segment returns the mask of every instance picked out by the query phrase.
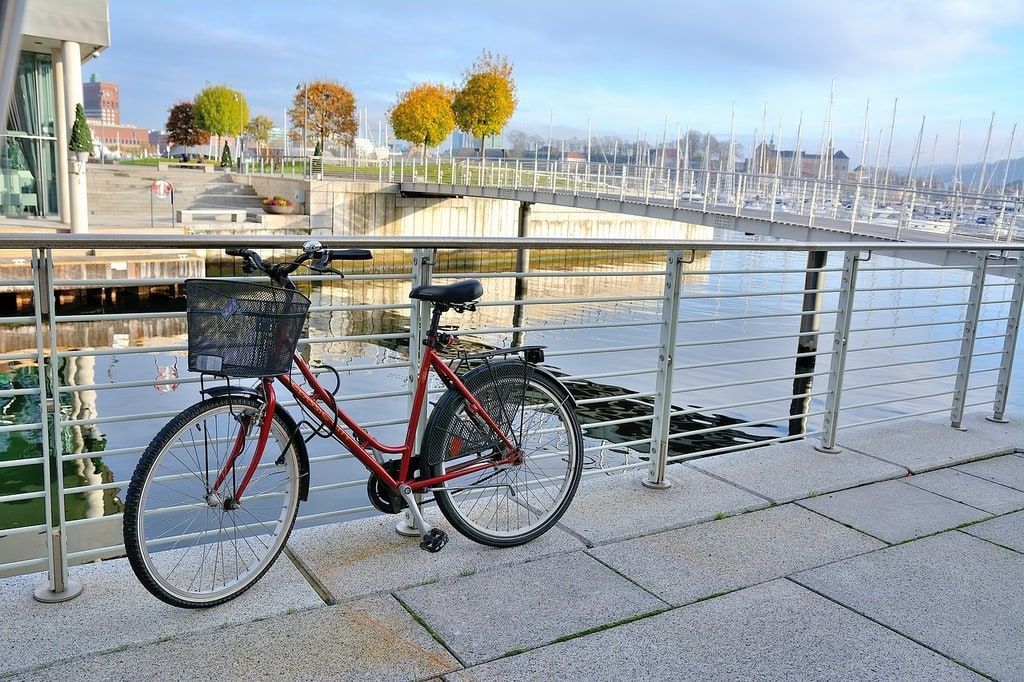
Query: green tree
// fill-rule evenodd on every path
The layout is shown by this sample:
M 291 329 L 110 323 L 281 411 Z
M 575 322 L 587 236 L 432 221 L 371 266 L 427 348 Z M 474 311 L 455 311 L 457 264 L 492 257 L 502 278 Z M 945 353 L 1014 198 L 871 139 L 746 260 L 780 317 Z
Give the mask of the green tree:
M 223 147 L 221 156 L 220 165 L 223 168 L 227 168 L 233 166 L 233 161 L 231 153 L 228 142 L 226 140 Z
M 71 133 L 69 144 L 69 149 L 74 152 L 85 152 L 92 153 L 93 147 L 91 132 L 85 117 L 85 111 L 81 103 L 76 104 L 75 115 L 75 119 Z
M 195 122 L 200 129 L 217 136 L 230 135 L 239 135 L 243 132 L 249 117 L 247 101 L 242 93 L 224 85 L 207 86 L 198 93 L 193 103 L 193 114 Z
M 314 144 L 319 143 L 322 149 L 329 141 L 345 146 L 351 146 L 357 130 L 355 97 L 349 89 L 334 81 L 315 81 L 306 84 L 297 90 L 288 114 L 291 124 L 290 136 L 297 141 L 303 140 L 303 130 L 307 132 Z
M 422 153 L 425 160 L 428 148 L 439 144 L 450 135 L 455 126 L 455 119 L 452 107 L 453 92 L 442 85 L 426 83 L 415 87 L 399 95 L 398 102 L 390 113 L 390 123 L 396 137 L 422 147 Z
M 481 139 L 481 159 L 484 155 L 484 137 L 499 135 L 514 113 L 517 104 L 515 83 L 512 77 L 512 64 L 507 58 L 484 51 L 471 68 L 466 71 L 463 82 L 452 103 L 455 121 L 460 129 Z
M 199 127 L 196 122 L 193 113 L 193 102 L 183 101 L 177 103 L 171 107 L 165 128 L 168 135 L 168 143 L 172 145 L 179 145 L 187 147 L 208 144 L 210 137 L 209 133 Z
M 269 140 L 271 130 L 273 127 L 273 121 L 268 117 L 264 115 L 257 115 L 250 120 L 246 128 L 246 133 L 250 135 L 257 143 L 257 153 L 260 150 L 260 146 L 267 147 Z

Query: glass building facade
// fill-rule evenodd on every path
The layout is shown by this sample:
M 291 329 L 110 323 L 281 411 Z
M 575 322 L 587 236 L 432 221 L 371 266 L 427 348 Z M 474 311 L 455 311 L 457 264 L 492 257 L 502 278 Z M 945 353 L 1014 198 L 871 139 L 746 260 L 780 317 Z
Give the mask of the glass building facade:
M 19 58 L 16 78 L 6 124 L 6 135 L 0 149 L 0 214 L 7 217 L 58 216 L 56 165 L 56 110 L 52 60 L 50 55 L 23 51 Z

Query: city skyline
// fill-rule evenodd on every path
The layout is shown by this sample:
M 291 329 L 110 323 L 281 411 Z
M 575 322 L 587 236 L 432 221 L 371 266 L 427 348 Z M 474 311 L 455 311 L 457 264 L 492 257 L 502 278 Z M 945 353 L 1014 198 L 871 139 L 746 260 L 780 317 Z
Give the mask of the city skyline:
M 1024 8 L 1014 2 L 864 3 L 823 7 L 800 1 L 762 7 L 754 3 L 691 3 L 684 7 L 649 5 L 634 9 L 569 2 L 551 6 L 528 2 L 511 13 L 496 7 L 455 3 L 444 16 L 415 4 L 328 6 L 311 3 L 286 9 L 262 2 L 205 5 L 189 0 L 178 3 L 174 14 L 154 21 L 157 5 L 115 0 L 110 7 L 113 46 L 84 68 L 120 85 L 124 120 L 148 127 L 162 128 L 170 104 L 190 97 L 207 83 L 226 83 L 246 93 L 253 114 L 268 114 L 279 125 L 298 81 L 316 78 L 335 78 L 354 90 L 360 108 L 367 107 L 373 130 L 399 92 L 423 80 L 455 83 L 483 48 L 509 56 L 514 61 L 520 106 L 508 127 L 547 137 L 550 118 L 555 138 L 586 135 L 589 122 L 594 134 L 634 138 L 638 127 L 651 143 L 658 142 L 667 125 L 670 140 L 679 126 L 728 136 L 735 102 L 737 139 L 750 143 L 765 118 L 768 138 L 782 125 L 781 146 L 794 147 L 798 117 L 803 111 L 802 149 L 815 152 L 821 143 L 832 80 L 837 82 L 832 137 L 859 164 L 866 98 L 871 97 L 870 148 L 887 143 L 894 98 L 899 97 L 892 153 L 894 163 L 907 164 L 925 114 L 924 157 L 938 133 L 937 162 L 953 161 L 957 126 L 963 120 L 962 164 L 978 161 L 992 112 L 997 116 L 988 159 L 1003 158 L 1012 123 L 1024 120 L 1024 96 L 1013 86 L 1024 63 Z

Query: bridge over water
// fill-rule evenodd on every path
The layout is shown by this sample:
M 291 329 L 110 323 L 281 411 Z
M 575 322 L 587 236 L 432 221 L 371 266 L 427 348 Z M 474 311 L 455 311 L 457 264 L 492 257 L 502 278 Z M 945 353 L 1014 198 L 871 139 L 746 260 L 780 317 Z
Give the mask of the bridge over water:
M 899 186 L 856 181 L 652 166 L 513 159 L 390 159 L 378 162 L 359 160 L 332 161 L 314 158 L 302 160 L 307 175 L 328 179 L 370 179 L 398 183 L 401 193 L 412 196 L 447 197 L 466 196 L 565 206 L 682 222 L 795 241 L 951 242 L 1014 243 L 1024 236 L 1024 196 L 929 188 L 914 185 Z M 921 251 L 913 259 L 933 263 L 938 251 Z M 955 264 L 960 256 L 946 251 L 944 264 Z

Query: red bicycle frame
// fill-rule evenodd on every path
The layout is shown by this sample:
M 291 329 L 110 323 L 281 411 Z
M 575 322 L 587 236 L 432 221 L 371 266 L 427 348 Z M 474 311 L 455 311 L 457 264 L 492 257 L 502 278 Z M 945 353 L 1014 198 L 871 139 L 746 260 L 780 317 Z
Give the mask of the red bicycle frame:
M 324 425 L 331 427 L 332 435 L 376 476 L 392 490 L 406 484 L 415 493 L 452 479 L 475 472 L 514 462 L 519 455 L 518 449 L 507 437 L 456 374 L 439 356 L 432 345 L 427 345 L 419 370 L 412 408 L 404 443 L 398 446 L 387 445 L 377 440 L 332 401 L 332 397 L 318 381 L 307 363 L 296 354 L 294 362 L 311 390 L 307 391 L 288 374 L 263 379 L 262 386 L 265 397 L 265 413 L 253 458 L 235 492 L 235 500 L 240 500 L 263 455 L 277 403 L 273 384 L 275 379 L 287 388 L 300 404 Z M 468 462 L 436 477 L 411 479 L 409 470 L 418 426 L 426 399 L 428 381 L 431 368 L 440 376 L 445 385 L 458 391 L 465 399 L 469 412 L 483 420 L 498 437 L 506 450 L 504 457 L 481 462 Z M 244 422 L 239 429 L 232 451 L 216 479 L 213 490 L 218 490 L 245 446 L 249 424 Z M 396 479 L 374 458 L 373 450 L 386 454 L 401 455 L 399 474 Z

